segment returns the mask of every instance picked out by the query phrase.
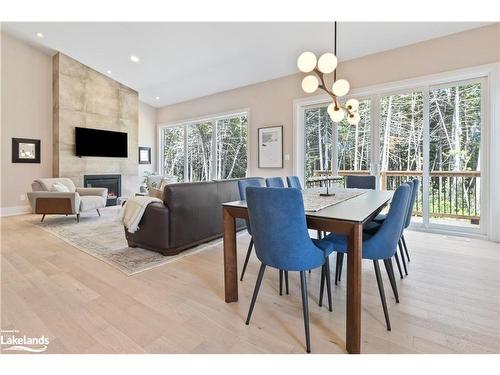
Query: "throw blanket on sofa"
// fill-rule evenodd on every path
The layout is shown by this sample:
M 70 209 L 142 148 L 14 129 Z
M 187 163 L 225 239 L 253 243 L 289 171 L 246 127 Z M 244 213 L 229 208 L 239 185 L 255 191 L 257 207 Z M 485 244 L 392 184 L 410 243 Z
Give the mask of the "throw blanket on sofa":
M 128 199 L 122 209 L 122 220 L 123 224 L 126 228 L 129 233 L 135 233 L 139 229 L 138 225 L 144 213 L 147 206 L 151 203 L 158 202 L 163 203 L 160 199 L 154 197 L 146 196 L 135 196 Z

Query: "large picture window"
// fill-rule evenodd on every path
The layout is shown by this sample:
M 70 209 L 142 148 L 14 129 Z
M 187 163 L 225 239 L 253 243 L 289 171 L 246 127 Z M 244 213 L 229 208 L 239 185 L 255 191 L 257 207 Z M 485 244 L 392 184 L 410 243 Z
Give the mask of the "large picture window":
M 247 168 L 248 113 L 236 113 L 231 115 L 209 118 L 199 121 L 188 122 L 172 126 L 161 127 L 161 150 L 162 174 L 176 177 L 179 182 L 184 181 L 188 182 L 207 181 L 214 179 L 225 179 L 246 177 Z

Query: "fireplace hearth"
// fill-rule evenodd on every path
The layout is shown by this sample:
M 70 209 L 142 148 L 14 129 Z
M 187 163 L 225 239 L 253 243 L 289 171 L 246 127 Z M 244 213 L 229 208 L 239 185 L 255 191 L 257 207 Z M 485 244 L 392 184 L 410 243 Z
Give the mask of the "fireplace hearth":
M 102 175 L 84 175 L 84 187 L 91 187 L 108 188 L 108 193 L 107 202 L 106 206 L 112 206 L 117 204 L 117 199 L 121 194 L 121 175 L 109 174 Z

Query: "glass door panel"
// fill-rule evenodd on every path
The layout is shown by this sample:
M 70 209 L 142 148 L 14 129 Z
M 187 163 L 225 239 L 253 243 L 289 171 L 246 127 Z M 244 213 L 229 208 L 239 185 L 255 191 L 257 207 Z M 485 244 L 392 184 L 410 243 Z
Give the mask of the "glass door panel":
M 413 178 L 418 178 L 420 182 L 420 190 L 417 195 L 416 203 L 414 208 L 413 215 L 421 220 L 423 212 L 422 186 L 423 176 L 423 122 L 424 104 L 423 93 L 419 91 L 385 96 L 381 97 L 380 106 L 380 183 L 382 190 L 394 190 L 402 183 Z
M 305 174 L 305 181 L 311 181 L 312 178 L 317 177 L 323 173 L 331 173 L 332 169 L 333 152 L 332 141 L 332 131 L 333 129 L 332 122 L 327 111 L 327 105 L 314 108 L 308 108 L 304 110 L 304 130 L 305 162 L 304 168 Z
M 481 132 L 481 81 L 472 83 L 454 84 L 432 89 L 429 94 L 430 106 L 430 134 L 429 219 L 431 223 L 475 227 L 479 227 L 480 217 L 480 154 Z
M 356 171 L 364 171 L 358 174 L 368 174 L 370 167 L 371 135 L 370 100 L 359 100 L 359 106 L 360 122 L 355 125 L 349 124 L 346 119 L 337 124 L 338 134 L 338 156 L 339 174 L 343 175 L 352 174 Z

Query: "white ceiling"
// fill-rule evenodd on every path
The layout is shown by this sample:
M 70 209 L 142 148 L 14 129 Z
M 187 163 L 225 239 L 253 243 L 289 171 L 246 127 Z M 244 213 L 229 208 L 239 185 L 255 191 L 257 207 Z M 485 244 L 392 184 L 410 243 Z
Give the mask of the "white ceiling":
M 49 53 L 61 52 L 72 57 L 104 74 L 111 70 L 111 77 L 138 91 L 142 100 L 156 107 L 167 105 L 251 84 L 291 74 L 297 72 L 296 59 L 301 52 L 308 50 L 318 53 L 333 50 L 333 23 L 276 22 L 234 23 L 145 23 L 105 22 L 101 23 L 11 22 L 2 24 L 3 30 L 43 49 Z M 346 60 L 485 25 L 488 23 L 458 22 L 417 23 L 403 22 L 343 22 L 338 24 L 338 56 L 340 60 Z M 140 63 L 130 62 L 130 54 L 140 57 Z M 43 33 L 43 38 L 36 37 L 37 32 Z

